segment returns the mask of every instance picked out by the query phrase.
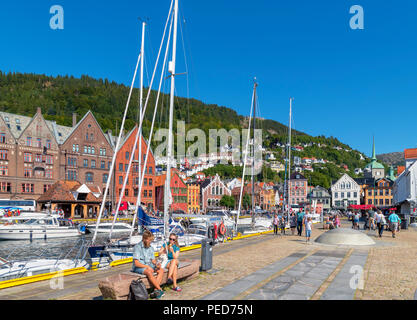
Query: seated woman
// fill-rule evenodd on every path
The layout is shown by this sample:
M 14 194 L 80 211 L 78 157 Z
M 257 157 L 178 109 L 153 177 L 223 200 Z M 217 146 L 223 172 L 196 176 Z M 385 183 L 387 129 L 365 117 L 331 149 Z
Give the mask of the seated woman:
M 179 262 L 178 258 L 179 256 L 180 250 L 178 242 L 178 237 L 175 233 L 171 233 L 169 237 L 169 242 L 164 244 L 160 250 L 159 254 L 167 254 L 168 262 L 166 267 L 168 270 L 168 276 L 167 283 L 168 285 L 173 284 L 173 290 L 179 292 L 182 290 L 177 284 L 177 275 Z

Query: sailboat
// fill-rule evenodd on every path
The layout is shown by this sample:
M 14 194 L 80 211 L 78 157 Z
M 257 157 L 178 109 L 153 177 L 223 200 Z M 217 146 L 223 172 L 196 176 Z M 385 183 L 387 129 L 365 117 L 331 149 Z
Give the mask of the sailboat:
M 169 130 L 167 154 L 167 171 L 164 192 L 164 219 L 149 216 L 141 206 L 141 197 L 144 178 L 144 174 L 139 174 L 139 185 L 138 196 L 136 204 L 137 212 L 132 222 L 133 227 L 138 217 L 138 227 L 152 231 L 155 235 L 155 239 L 152 243 L 152 247 L 156 252 L 160 248 L 171 232 L 177 233 L 180 246 L 192 245 L 201 242 L 205 235 L 198 234 L 189 234 L 180 223 L 176 222 L 169 218 L 169 209 L 172 199 L 170 195 L 171 167 L 173 143 L 172 131 L 173 129 L 173 118 L 175 83 L 176 47 L 178 16 L 178 0 L 174 0 L 171 4 L 155 67 L 150 86 L 151 89 L 169 21 L 170 23 L 164 59 L 159 86 L 150 133 L 148 146 L 143 166 L 139 165 L 139 171 L 142 171 L 142 167 L 146 168 L 157 110 L 161 89 L 170 43 L 172 28 L 173 30 L 172 57 L 169 63 L 168 71 L 171 79 Z M 142 240 L 141 234 L 133 235 L 133 230 L 131 230 L 129 237 L 121 239 L 112 240 L 110 231 L 109 242 L 103 246 L 93 246 L 89 248 L 90 255 L 93 261 L 100 261 L 104 256 L 114 260 L 132 257 L 133 247 Z M 148 103 L 151 90 L 149 88 L 147 98 L 145 104 L 142 104 L 142 93 L 139 113 L 140 117 L 138 136 L 141 132 L 144 117 Z M 144 42 L 144 32 L 145 24 L 143 24 L 142 33 L 142 44 L 140 56 L 142 60 L 141 75 L 143 72 Z M 114 166 L 113 160 L 109 175 L 110 177 Z M 98 226 L 101 216 L 102 209 L 101 208 L 97 224 Z M 130 93 L 126 107 L 125 114 L 130 100 Z M 132 158 L 135 153 L 136 142 L 132 154 Z M 120 200 L 115 214 L 117 215 L 120 202 Z M 132 90 L 135 77 L 133 78 L 131 89 Z M 125 189 L 121 189 L 122 196 Z M 117 145 L 119 145 L 120 139 L 120 134 Z M 117 220 L 115 215 L 113 223 Z M 128 173 L 130 168 L 131 163 L 129 163 Z M 138 158 L 142 160 L 142 154 Z M 141 83 L 141 93 L 142 91 L 142 81 Z M 123 128 L 125 118 L 122 123 Z M 96 233 L 92 241 L 94 242 Z M 125 188 L 126 180 L 123 186 Z

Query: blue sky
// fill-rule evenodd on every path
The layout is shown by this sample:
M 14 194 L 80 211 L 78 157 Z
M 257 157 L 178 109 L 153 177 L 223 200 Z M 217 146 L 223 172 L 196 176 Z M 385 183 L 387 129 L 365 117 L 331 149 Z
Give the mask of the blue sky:
M 300 0 L 284 1 L 214 0 L 208 1 L 180 0 L 182 38 L 179 34 L 177 72 L 185 71 L 185 60 L 188 67 L 188 77 L 178 77 L 177 94 L 233 108 L 240 114 L 249 114 L 253 76 L 258 77 L 260 116 L 288 124 L 289 96 L 294 97 L 294 128 L 313 135 L 333 136 L 368 155 L 372 149 L 372 138 L 375 134 L 377 153 L 398 151 L 417 146 L 414 130 L 417 113 L 417 43 L 415 34 L 417 30 L 417 2 L 400 0 L 368 1 Z M 169 7 L 170 0 L 100 1 L 60 0 L 40 1 L 2 1 L 0 5 L 0 70 L 58 75 L 88 75 L 130 85 L 140 45 L 140 17 L 149 18 L 147 38 L 147 62 L 149 73 L 156 55 Z M 53 30 L 49 27 L 50 7 L 56 4 L 64 7 L 64 30 Z M 352 30 L 349 26 L 351 5 L 361 5 L 364 10 L 364 30 Z M 185 57 L 182 42 L 184 37 Z

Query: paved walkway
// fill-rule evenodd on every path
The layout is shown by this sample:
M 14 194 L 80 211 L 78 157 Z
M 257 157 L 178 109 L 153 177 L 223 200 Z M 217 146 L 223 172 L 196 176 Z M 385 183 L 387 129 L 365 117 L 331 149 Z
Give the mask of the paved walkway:
M 303 250 L 292 254 L 228 285 L 202 298 L 204 300 L 307 300 L 313 298 L 327 300 L 352 300 L 359 283 L 356 279 L 358 274 L 362 275 L 368 253 L 367 250 L 352 250 L 339 248 L 334 250 L 316 250 L 310 253 Z M 330 284 L 328 280 L 332 277 Z M 323 289 L 321 293 L 319 289 Z

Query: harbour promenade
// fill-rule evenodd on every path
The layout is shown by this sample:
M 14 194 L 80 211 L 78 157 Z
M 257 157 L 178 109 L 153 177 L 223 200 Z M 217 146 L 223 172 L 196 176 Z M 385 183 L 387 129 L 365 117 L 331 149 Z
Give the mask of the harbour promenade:
M 367 299 L 400 299 L 413 300 L 417 287 L 417 279 L 414 275 L 417 265 L 415 257 L 417 253 L 417 233 L 416 229 L 402 230 L 394 240 L 389 232 L 385 232 L 382 238 L 377 238 L 375 231 L 365 231 L 377 244 L 373 246 L 359 246 L 353 247 L 325 245 L 312 242 L 324 232 L 320 223 L 314 227 L 311 244 L 306 244 L 304 236 L 280 235 L 267 234 L 217 245 L 213 248 L 213 268 L 207 272 L 201 272 L 199 276 L 191 280 L 179 283 L 183 290 L 179 293 L 172 291 L 170 287 L 165 287 L 165 294 L 162 300 L 265 300 L 298 300 Z M 104 270 L 92 271 L 86 273 L 64 277 L 62 286 L 58 286 L 49 280 L 0 290 L 0 300 L 99 300 L 103 299 L 97 283 L 104 277 L 129 270 L 132 264 L 128 264 Z M 201 251 L 198 249 L 181 253 L 182 258 L 200 259 Z M 344 221 L 341 227 L 350 228 L 350 222 Z

